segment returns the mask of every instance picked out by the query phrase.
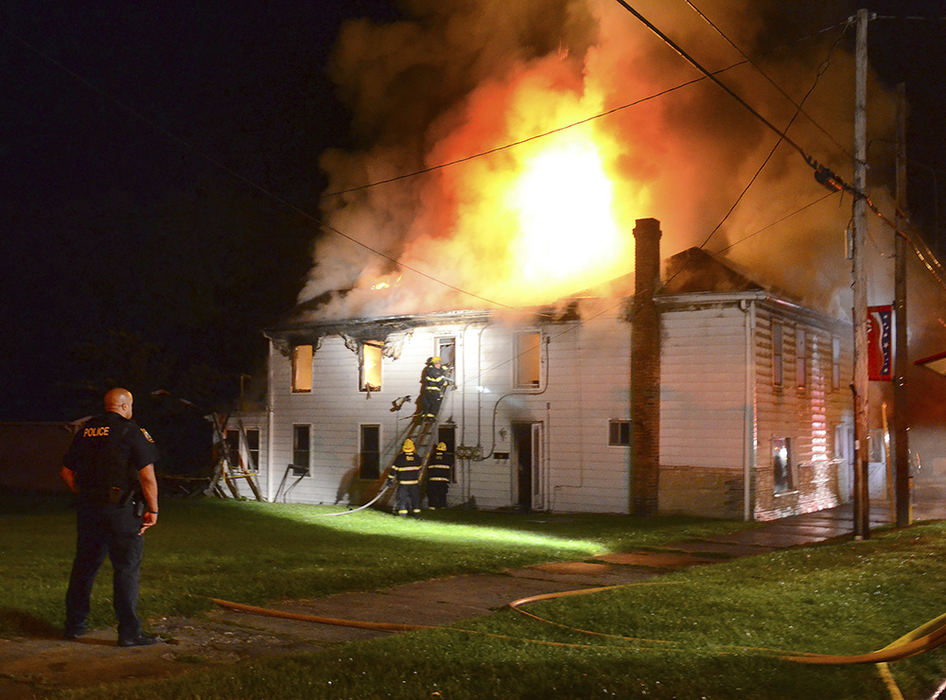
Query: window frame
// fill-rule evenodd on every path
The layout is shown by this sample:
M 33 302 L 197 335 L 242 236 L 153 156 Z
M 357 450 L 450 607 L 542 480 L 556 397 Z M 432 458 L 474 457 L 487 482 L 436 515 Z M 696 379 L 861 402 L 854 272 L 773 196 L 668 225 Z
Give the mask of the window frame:
M 529 389 L 540 390 L 542 385 L 542 362 L 541 349 L 544 336 L 541 330 L 522 330 L 515 333 L 513 347 L 514 351 L 513 362 L 513 383 L 516 389 Z M 527 383 L 522 377 L 524 362 L 524 358 L 532 357 L 533 346 L 523 349 L 523 339 L 527 336 L 535 336 L 538 341 L 534 347 L 535 359 L 530 365 L 534 364 L 535 370 L 534 375 L 536 379 L 529 379 Z M 527 355 L 525 349 L 529 351 Z
M 803 390 L 807 388 L 808 384 L 808 373 L 807 330 L 802 327 L 796 327 L 795 332 L 795 378 L 796 388 Z
M 628 419 L 609 419 L 608 424 L 608 447 L 629 447 L 631 444 L 631 421 Z
M 383 384 L 383 359 L 384 341 L 362 341 L 359 345 L 359 391 L 368 393 L 381 391 Z M 377 372 L 378 384 L 371 384 L 369 390 L 367 362 L 368 358 L 367 353 L 369 348 L 377 351 Z
M 311 476 L 312 458 L 312 452 L 311 448 L 312 442 L 311 430 L 312 428 L 311 424 L 293 424 L 292 439 L 292 465 L 295 467 L 304 467 L 306 471 L 305 476 Z M 299 439 L 303 434 L 305 437 L 305 445 L 304 450 L 300 445 Z M 305 464 L 300 464 L 297 460 L 298 457 L 305 453 Z
M 772 379 L 773 387 L 779 389 L 783 387 L 784 383 L 784 327 L 781 322 L 773 320 L 771 333 L 772 353 Z
M 381 472 L 381 459 L 382 427 L 380 423 L 359 423 L 358 448 L 358 474 L 360 479 L 369 480 L 374 480 L 380 478 Z M 375 431 L 376 443 L 373 450 L 366 450 L 366 429 L 372 429 Z M 371 472 L 366 474 L 366 456 L 373 456 L 373 461 L 376 461 L 376 468 Z
M 795 472 L 795 458 L 793 452 L 793 439 L 789 437 L 772 436 L 771 447 L 773 478 L 773 492 L 775 496 L 782 496 L 797 492 L 797 476 Z M 780 470 L 776 462 L 779 457 L 778 453 L 784 449 L 786 453 L 784 468 Z M 784 481 L 779 478 L 780 473 L 785 476 Z
M 290 362 L 291 364 L 291 394 L 306 394 L 311 393 L 314 385 L 314 346 L 311 344 L 300 344 L 292 347 Z M 304 366 L 303 362 L 305 358 L 300 358 L 300 351 L 305 351 L 306 347 L 308 356 L 307 368 L 305 372 L 300 372 L 300 368 Z M 300 383 L 305 379 L 306 374 L 308 381 L 307 386 L 300 388 Z

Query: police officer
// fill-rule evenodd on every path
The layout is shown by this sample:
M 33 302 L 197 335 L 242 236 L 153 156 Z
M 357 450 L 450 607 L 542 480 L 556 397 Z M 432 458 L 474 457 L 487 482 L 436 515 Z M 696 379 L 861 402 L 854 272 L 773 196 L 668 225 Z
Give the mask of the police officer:
M 443 396 L 449 381 L 441 365 L 441 357 L 436 356 L 429 358 L 422 376 L 421 417 L 425 420 L 433 420 L 439 411 Z
M 428 505 L 430 509 L 447 508 L 447 503 L 446 499 L 452 471 L 453 463 L 452 456 L 447 453 L 447 448 L 445 442 L 439 442 L 427 466 L 428 481 L 427 488 Z
M 402 449 L 393 462 L 388 481 L 397 484 L 396 499 L 397 514 L 401 517 L 416 517 L 421 512 L 420 505 L 420 490 L 419 486 L 421 469 L 421 459 L 417 454 L 412 440 L 408 438 L 403 442 Z
M 76 639 L 86 632 L 86 618 L 89 612 L 91 591 L 98 569 L 107 554 L 113 568 L 114 609 L 118 622 L 118 645 L 125 647 L 149 645 L 161 640 L 157 637 L 144 633 L 137 615 L 139 575 L 143 554 L 143 532 L 156 524 L 158 516 L 158 489 L 154 469 L 157 451 L 149 434 L 132 421 L 133 396 L 126 389 L 113 388 L 104 397 L 105 413 L 89 419 L 78 431 L 63 461 L 61 476 L 71 491 L 77 494 L 77 546 L 66 598 L 65 639 Z

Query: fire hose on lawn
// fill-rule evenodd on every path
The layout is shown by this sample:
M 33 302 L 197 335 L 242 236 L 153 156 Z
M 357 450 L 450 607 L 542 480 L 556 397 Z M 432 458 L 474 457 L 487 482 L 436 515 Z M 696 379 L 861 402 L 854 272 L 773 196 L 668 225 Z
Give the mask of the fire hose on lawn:
M 851 655 L 838 655 L 809 652 L 791 652 L 766 648 L 726 645 L 724 649 L 743 652 L 751 651 L 793 662 L 814 665 L 882 664 L 910 657 L 932 650 L 946 643 L 946 613 L 919 627 L 877 651 Z M 427 629 L 452 629 L 469 633 L 475 630 L 427 625 L 350 620 L 277 610 L 212 598 L 212 602 L 223 608 L 251 614 L 325 624 L 391 632 L 408 631 Z M 536 602 L 572 596 L 591 594 L 627 586 L 616 585 L 543 594 L 522 598 L 508 603 L 510 608 L 537 621 L 569 629 L 584 634 L 660 645 L 666 648 L 682 645 L 676 641 L 637 638 L 601 633 L 563 625 L 523 610 L 522 606 Z M 534 642 L 559 646 L 573 646 L 566 644 L 541 640 L 527 640 Z M 653 585 L 657 582 L 650 582 L 635 585 Z M 509 638 L 505 635 L 483 634 Z

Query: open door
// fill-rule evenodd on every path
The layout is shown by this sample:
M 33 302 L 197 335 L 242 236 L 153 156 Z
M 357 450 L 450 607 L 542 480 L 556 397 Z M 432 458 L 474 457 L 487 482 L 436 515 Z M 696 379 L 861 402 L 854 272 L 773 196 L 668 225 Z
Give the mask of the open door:
M 544 476 L 542 470 L 542 422 L 531 423 L 513 423 L 512 427 L 513 435 L 514 463 L 516 471 L 516 504 L 519 510 L 526 512 L 545 509 Z

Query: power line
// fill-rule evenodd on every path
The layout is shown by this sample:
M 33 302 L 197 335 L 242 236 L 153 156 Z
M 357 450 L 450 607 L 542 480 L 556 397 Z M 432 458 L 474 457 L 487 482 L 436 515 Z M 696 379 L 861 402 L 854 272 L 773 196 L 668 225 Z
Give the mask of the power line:
M 784 139 L 780 136 L 755 173 L 730 208 L 700 246 L 704 247 L 720 228 L 733 212 L 771 159 Z M 844 25 L 841 32 L 830 49 L 827 56 L 819 68 L 812 85 L 798 104 L 791 102 L 796 105 L 796 110 L 786 126 L 784 131 L 788 132 L 802 110 L 802 106 L 810 96 L 820 81 L 830 64 L 831 55 L 842 39 L 848 25 Z M 687 0 L 688 4 L 692 5 L 691 1 Z
M 745 59 L 784 97 L 796 108 L 796 116 L 799 111 L 815 126 L 833 142 L 844 154 L 853 159 L 853 157 L 842 144 L 807 112 L 801 107 L 811 93 L 811 89 L 799 104 L 745 52 L 732 40 L 701 10 L 690 0 L 685 0 L 689 6 Z M 830 60 L 830 56 L 853 21 L 849 18 L 846 22 L 836 26 L 841 26 L 841 33 L 829 51 L 826 61 Z M 820 71 L 819 77 L 824 72 Z

